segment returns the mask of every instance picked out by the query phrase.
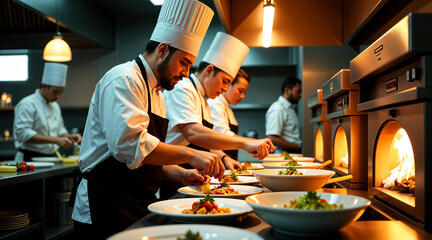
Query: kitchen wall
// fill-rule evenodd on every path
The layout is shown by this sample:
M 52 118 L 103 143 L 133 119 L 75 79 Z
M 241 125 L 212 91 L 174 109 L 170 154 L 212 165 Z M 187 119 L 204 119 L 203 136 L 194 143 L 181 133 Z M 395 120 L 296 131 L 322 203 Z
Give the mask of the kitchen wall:
M 343 46 L 332 46 L 302 47 L 302 54 L 303 58 L 302 65 L 302 76 L 303 80 L 302 97 L 304 103 L 302 107 L 303 111 L 303 154 L 306 156 L 314 156 L 314 133 L 313 131 L 314 127 L 312 123 L 310 123 L 311 112 L 307 107 L 307 98 L 311 96 L 316 90 L 322 88 L 322 84 L 332 77 L 341 69 L 350 69 L 350 62 L 358 53 L 354 51 L 351 47 L 345 45 Z

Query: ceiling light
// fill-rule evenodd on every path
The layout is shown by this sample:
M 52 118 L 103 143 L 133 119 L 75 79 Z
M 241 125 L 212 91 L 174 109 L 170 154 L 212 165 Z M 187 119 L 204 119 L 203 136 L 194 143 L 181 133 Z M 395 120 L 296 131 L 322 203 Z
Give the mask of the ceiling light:
M 149 0 L 154 4 L 152 5 L 159 6 L 163 4 L 164 0 Z
M 57 0 L 56 2 L 56 34 L 50 42 L 45 46 L 43 54 L 43 59 L 47 61 L 60 62 L 62 62 L 71 61 L 72 57 L 71 49 L 70 48 L 68 44 L 64 41 L 62 36 L 59 30 L 58 22 L 57 5 Z
M 271 0 L 264 0 L 263 17 L 263 47 L 270 47 L 271 43 L 271 38 L 273 23 L 274 17 L 275 7 Z

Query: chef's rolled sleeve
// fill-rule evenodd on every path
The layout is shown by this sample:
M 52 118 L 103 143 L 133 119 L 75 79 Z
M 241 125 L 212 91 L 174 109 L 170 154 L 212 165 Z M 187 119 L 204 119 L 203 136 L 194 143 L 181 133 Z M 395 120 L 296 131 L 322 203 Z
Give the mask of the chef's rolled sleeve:
M 19 104 L 15 107 L 14 112 L 14 125 L 13 132 L 15 140 L 21 142 L 26 142 L 38 133 L 33 129 L 32 129 L 34 125 L 34 121 L 33 121 L 35 114 L 33 109 L 24 104 Z

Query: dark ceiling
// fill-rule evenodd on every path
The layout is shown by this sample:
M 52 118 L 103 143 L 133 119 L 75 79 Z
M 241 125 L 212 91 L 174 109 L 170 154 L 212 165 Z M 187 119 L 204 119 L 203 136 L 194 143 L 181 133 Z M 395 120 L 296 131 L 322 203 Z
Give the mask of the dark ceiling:
M 34 49 L 38 49 L 43 48 L 48 41 L 56 34 L 56 27 L 55 20 L 39 14 L 26 8 L 12 0 L 0 0 L 0 49 L 19 49 L 23 48 Z M 122 17 L 127 16 L 158 16 L 161 6 L 155 6 L 148 0 L 86 0 L 93 1 L 111 15 Z M 78 33 L 73 32 L 60 26 L 60 31 L 71 47 L 83 48 L 90 47 L 101 47 L 97 44 Z M 200 1 L 212 8 L 217 16 L 213 0 L 202 0 Z

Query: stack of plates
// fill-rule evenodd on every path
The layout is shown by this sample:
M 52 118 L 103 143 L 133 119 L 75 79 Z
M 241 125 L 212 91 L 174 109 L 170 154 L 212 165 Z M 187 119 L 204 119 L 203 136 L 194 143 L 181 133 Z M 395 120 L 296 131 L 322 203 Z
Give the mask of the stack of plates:
M 8 211 L 0 211 L 0 230 L 12 230 L 22 228 L 28 225 L 29 223 L 29 216 L 27 212 L 21 211 L 16 211 L 10 210 Z

